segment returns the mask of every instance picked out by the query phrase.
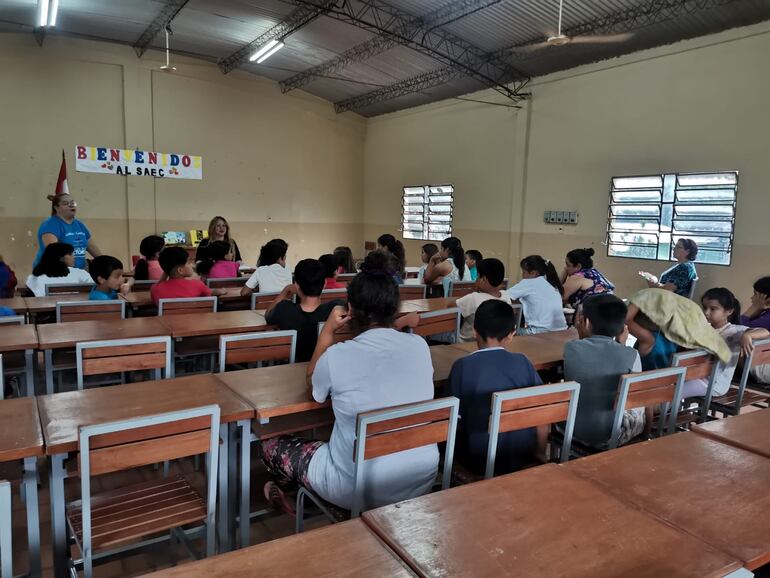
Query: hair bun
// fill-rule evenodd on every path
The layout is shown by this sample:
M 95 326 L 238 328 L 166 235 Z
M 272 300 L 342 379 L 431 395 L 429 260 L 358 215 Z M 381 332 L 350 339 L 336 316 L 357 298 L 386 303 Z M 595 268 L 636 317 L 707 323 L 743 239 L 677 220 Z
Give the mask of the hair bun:
M 47 200 L 48 200 L 52 202 L 55 200 L 56 196 L 57 195 L 50 195 L 50 194 L 46 196 Z
M 584 251 L 588 256 L 593 257 L 595 254 L 595 250 L 592 248 L 585 248 Z
M 388 276 L 391 274 L 388 270 L 389 260 L 387 255 L 379 251 L 373 251 L 367 255 L 359 270 L 365 275 L 382 276 Z

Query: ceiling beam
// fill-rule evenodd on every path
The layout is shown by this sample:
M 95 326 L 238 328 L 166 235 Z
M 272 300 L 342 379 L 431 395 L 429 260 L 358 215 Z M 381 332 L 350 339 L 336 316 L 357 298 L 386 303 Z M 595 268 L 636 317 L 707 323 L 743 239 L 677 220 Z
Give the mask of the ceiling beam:
M 645 4 L 621 10 L 566 28 L 563 32 L 570 37 L 590 34 L 605 34 L 625 32 L 673 19 L 683 11 L 690 13 L 737 2 L 741 0 L 650 0 Z M 439 86 L 458 76 L 452 73 L 452 67 L 447 66 L 436 70 L 415 76 L 375 90 L 333 103 L 337 112 L 342 112 L 356 110 L 395 98 Z M 513 55 L 520 56 L 518 51 L 543 41 L 543 35 L 501 49 L 493 53 L 495 58 L 507 58 Z M 566 48 L 554 47 L 547 50 L 563 50 Z
M 144 31 L 137 41 L 132 46 L 140 59 L 159 32 L 170 23 L 187 3 L 190 0 L 167 0 L 160 11 Z
M 226 74 L 244 64 L 256 50 L 271 40 L 283 38 L 305 25 L 317 17 L 325 13 L 335 5 L 337 0 L 320 0 L 315 4 L 301 5 L 280 22 L 251 42 L 230 55 L 218 61 L 218 65 L 221 71 Z
M 279 82 L 282 92 L 288 92 L 306 85 L 318 79 L 337 73 L 351 64 L 364 61 L 388 50 L 400 44 L 397 39 L 384 35 L 379 35 L 356 45 L 335 57 L 284 80 Z M 440 7 L 425 15 L 412 17 L 414 24 L 426 33 L 435 28 L 446 25 L 502 1 L 500 0 L 457 0 L 448 5 Z
M 507 84 L 514 80 L 527 81 L 527 77 L 506 61 L 486 52 L 482 49 L 447 31 L 440 28 L 426 30 L 415 24 L 414 16 L 403 12 L 380 0 L 357 0 L 355 4 L 345 1 L 340 8 L 332 8 L 325 15 L 346 22 L 374 33 L 394 39 L 400 44 L 432 57 L 447 66 L 453 67 L 516 102 L 521 99 L 516 86 L 511 87 Z M 295 4 L 313 6 L 317 5 L 317 0 L 286 0 Z

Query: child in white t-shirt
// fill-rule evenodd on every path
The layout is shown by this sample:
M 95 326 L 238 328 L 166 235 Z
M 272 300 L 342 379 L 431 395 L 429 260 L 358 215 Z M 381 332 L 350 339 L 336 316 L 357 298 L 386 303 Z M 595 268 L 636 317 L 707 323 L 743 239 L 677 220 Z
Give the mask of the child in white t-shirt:
M 247 296 L 256 291 L 261 292 L 279 292 L 292 283 L 292 274 L 286 265 L 286 256 L 289 245 L 281 239 L 274 239 L 261 247 L 256 271 L 249 277 L 241 291 L 241 296 Z
M 477 263 L 478 277 L 476 281 L 476 291 L 457 299 L 455 306 L 459 309 L 462 319 L 462 324 L 460 330 L 460 340 L 464 342 L 475 342 L 473 331 L 474 320 L 476 311 L 483 302 L 493 299 L 497 299 L 509 304 L 511 300 L 506 294 L 499 289 L 505 279 L 505 269 L 503 263 L 495 258 L 488 258 Z
M 522 274 L 522 280 L 506 291 L 508 298 L 521 302 L 523 315 L 526 322 L 526 327 L 520 330 L 518 334 L 534 334 L 567 329 L 562 303 L 563 288 L 558 275 L 552 263 L 537 255 L 525 257 L 520 263 Z
M 54 242 L 46 246 L 40 260 L 33 270 L 32 274 L 27 279 L 26 283 L 27 287 L 37 297 L 46 296 L 46 285 L 93 284 L 93 280 L 88 272 L 82 269 L 74 268 L 74 248 L 70 243 Z

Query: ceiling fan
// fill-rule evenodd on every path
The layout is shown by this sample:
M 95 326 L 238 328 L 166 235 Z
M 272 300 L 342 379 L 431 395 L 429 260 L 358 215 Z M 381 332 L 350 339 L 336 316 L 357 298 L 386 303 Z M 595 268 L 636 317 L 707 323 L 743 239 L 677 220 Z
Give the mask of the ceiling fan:
M 559 0 L 558 24 L 556 33 L 549 36 L 543 41 L 527 44 L 520 48 L 529 51 L 547 47 L 562 46 L 569 44 L 607 44 L 623 42 L 631 38 L 634 33 L 629 32 L 607 35 L 586 35 L 570 36 L 562 33 L 563 7 L 564 0 Z

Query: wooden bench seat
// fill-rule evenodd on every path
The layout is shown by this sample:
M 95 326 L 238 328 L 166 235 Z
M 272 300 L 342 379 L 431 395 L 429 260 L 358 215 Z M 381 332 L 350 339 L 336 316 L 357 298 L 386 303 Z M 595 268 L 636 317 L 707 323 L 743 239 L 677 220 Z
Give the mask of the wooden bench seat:
M 92 496 L 92 542 L 94 550 L 110 548 L 128 543 L 167 531 L 173 528 L 192 523 L 203 522 L 206 517 L 206 503 L 196 490 L 180 475 L 121 488 L 117 490 Z M 72 503 L 68 510 L 68 522 L 76 536 L 78 543 L 82 543 L 82 527 L 81 500 Z
M 770 391 L 766 392 L 758 391 L 750 388 L 746 388 L 741 403 L 741 407 L 744 407 L 761 403 L 767 404 L 770 397 Z M 727 394 L 712 399 L 711 409 L 721 411 L 719 406 L 734 406 L 738 396 L 739 387 L 732 385 Z

